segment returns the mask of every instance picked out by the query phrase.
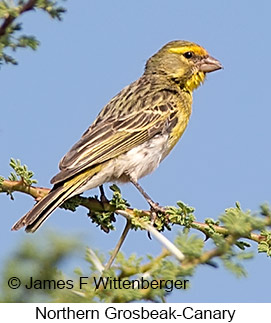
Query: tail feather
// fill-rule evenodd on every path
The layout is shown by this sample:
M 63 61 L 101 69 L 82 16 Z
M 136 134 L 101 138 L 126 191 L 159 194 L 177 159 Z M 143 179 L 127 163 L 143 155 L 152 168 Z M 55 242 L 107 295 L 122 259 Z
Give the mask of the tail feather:
M 72 195 L 82 183 L 82 181 L 71 180 L 70 183 L 66 183 L 61 185 L 62 186 L 57 185 L 41 200 L 25 215 L 14 224 L 11 230 L 18 230 L 26 225 L 25 232 L 35 232 L 54 210 L 62 204 L 68 199 L 72 196 Z
M 26 225 L 26 232 L 35 232 L 39 227 L 57 207 L 61 205 L 64 201 L 67 194 L 67 189 L 63 185 L 58 187 L 54 188 L 41 200 L 25 215 L 13 225 L 12 230 L 18 230 Z
M 94 168 L 85 171 L 81 173 L 67 181 L 60 183 L 56 184 L 48 194 L 41 200 L 26 214 L 14 224 L 11 230 L 18 230 L 26 225 L 25 231 L 30 232 L 35 232 L 54 210 L 75 194 L 78 189 L 82 185 L 93 177 L 93 175 L 101 169 L 101 165 L 99 165 Z

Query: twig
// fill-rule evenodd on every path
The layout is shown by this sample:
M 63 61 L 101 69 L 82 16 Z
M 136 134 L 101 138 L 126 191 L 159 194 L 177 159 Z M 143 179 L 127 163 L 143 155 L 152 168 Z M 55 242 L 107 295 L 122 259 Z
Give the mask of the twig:
M 170 253 L 174 255 L 179 261 L 183 261 L 185 257 L 181 251 L 172 243 L 163 235 L 159 232 L 151 225 L 147 223 L 145 223 L 145 227 L 155 238 L 161 242 Z
M 132 276 L 139 273 L 145 273 L 150 271 L 154 269 L 155 267 L 160 265 L 162 260 L 167 257 L 170 256 L 170 252 L 167 249 L 163 248 L 161 254 L 156 257 L 151 259 L 149 262 L 144 264 L 139 267 L 129 266 L 131 267 L 123 266 L 122 265 L 120 276 L 119 274 L 119 278 L 128 277 Z
M 4 21 L 1 26 L 0 29 L 0 37 L 6 34 L 6 30 L 13 22 L 17 17 L 9 15 Z M 23 5 L 19 11 L 19 12 L 18 16 L 24 13 L 24 12 L 32 10 L 37 2 L 37 0 L 29 0 L 28 2 Z
M 191 224 L 191 227 L 202 232 L 208 236 L 208 232 L 210 228 L 210 226 L 206 223 L 199 222 L 195 221 L 194 220 Z M 266 238 L 266 237 L 260 234 L 253 233 L 249 233 L 251 234 L 247 237 L 243 237 L 248 239 L 259 243 L 267 239 Z M 227 236 L 229 232 L 228 232 L 227 228 L 221 226 L 215 225 L 213 225 L 213 229 L 216 230 L 214 231 L 221 234 Z M 270 218 L 268 217 L 266 217 L 265 222 L 266 222 L 266 226 L 270 226 L 271 224 Z
M 184 255 L 182 253 L 179 249 L 152 226 L 145 222 L 141 221 L 140 220 L 141 225 L 154 236 L 155 236 L 157 240 L 159 240 L 165 247 L 168 250 L 180 261 L 181 261 L 184 259 Z M 121 210 L 116 210 L 116 214 L 117 213 L 125 217 L 126 218 L 131 220 L 132 219 L 132 215 L 129 213 L 125 211 Z
M 212 259 L 216 257 L 218 257 L 222 255 L 234 245 L 238 238 L 231 235 L 230 235 L 226 238 L 225 239 L 226 243 L 224 247 L 225 248 L 222 248 L 218 247 L 208 251 L 206 251 L 199 256 L 200 257 L 189 259 L 185 259 L 182 265 L 183 270 L 187 270 L 196 266 L 197 265 L 201 264 L 205 264 Z
M 23 180 L 17 181 L 4 180 L 1 184 L 0 187 L 0 193 L 6 193 L 19 192 L 24 193 L 30 195 L 37 201 L 38 201 L 43 198 L 43 197 L 49 193 L 50 189 L 41 187 L 30 186 L 26 184 Z

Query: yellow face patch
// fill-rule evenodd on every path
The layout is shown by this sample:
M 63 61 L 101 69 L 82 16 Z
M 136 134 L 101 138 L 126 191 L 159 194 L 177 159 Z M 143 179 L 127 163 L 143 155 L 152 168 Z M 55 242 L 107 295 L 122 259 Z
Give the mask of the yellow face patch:
M 173 47 L 169 49 L 169 52 L 179 54 L 183 54 L 187 52 L 193 52 L 197 55 L 202 56 L 207 56 L 208 54 L 208 52 L 203 48 L 197 45 L 192 45 L 190 46 L 185 46 L 177 47 Z

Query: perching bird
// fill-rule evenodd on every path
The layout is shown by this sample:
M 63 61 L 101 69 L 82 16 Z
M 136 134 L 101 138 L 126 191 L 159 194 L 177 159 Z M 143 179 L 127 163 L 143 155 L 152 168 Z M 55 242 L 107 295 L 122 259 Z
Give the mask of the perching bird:
M 68 199 L 85 191 L 102 185 L 107 182 L 131 182 L 137 187 L 147 200 L 153 210 L 159 208 L 143 190 L 137 181 L 142 177 L 154 171 L 175 145 L 182 135 L 188 123 L 191 114 L 192 98 L 192 91 L 198 87 L 205 79 L 206 73 L 223 68 L 220 62 L 209 55 L 204 48 L 192 42 L 178 40 L 170 42 L 163 47 L 147 61 L 143 75 L 137 80 L 125 88 L 110 101 L 101 111 L 94 122 L 86 131 L 81 138 L 61 160 L 59 166 L 60 172 L 50 180 L 54 185 L 50 192 L 13 226 L 12 230 L 17 230 L 24 226 L 27 232 L 35 232 L 53 211 Z

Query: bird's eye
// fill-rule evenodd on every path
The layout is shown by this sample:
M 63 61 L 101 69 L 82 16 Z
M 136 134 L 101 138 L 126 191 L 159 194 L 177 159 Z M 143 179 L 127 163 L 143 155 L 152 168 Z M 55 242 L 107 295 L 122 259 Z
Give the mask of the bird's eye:
M 186 52 L 183 54 L 184 57 L 188 59 L 192 58 L 194 53 L 190 51 Z

